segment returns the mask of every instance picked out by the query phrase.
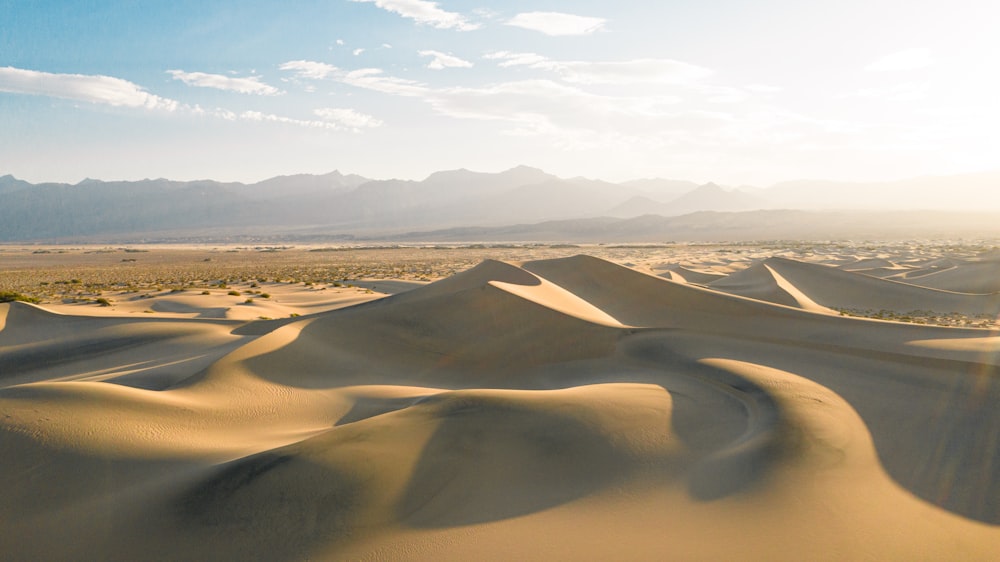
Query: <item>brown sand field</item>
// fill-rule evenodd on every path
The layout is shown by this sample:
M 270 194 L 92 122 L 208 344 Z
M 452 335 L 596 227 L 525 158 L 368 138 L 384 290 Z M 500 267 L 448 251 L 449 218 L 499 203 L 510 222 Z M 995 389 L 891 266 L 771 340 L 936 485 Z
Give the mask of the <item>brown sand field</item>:
M 905 242 L 879 243 L 605 246 L 490 245 L 363 248 L 209 246 L 0 247 L 0 294 L 29 300 L 0 303 L 0 559 L 14 560 L 996 560 L 1000 538 L 1000 253 L 991 244 Z

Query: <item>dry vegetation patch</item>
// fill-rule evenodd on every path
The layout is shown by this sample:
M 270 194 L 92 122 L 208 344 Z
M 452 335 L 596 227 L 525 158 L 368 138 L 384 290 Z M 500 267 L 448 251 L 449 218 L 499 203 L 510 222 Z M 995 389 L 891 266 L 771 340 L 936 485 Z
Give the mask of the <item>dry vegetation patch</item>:
M 661 276 L 672 263 L 727 275 L 773 255 L 834 266 L 850 260 L 888 259 L 907 267 L 937 259 L 972 260 L 995 246 L 985 242 L 919 242 L 877 243 L 776 241 L 770 242 L 727 244 L 625 244 L 607 245 L 545 244 L 477 244 L 347 247 L 148 245 L 140 247 L 32 246 L 0 246 L 0 302 L 16 300 L 46 304 L 92 303 L 100 306 L 183 293 L 240 298 L 240 302 L 248 305 L 272 298 L 260 288 L 294 285 L 310 291 L 352 290 L 371 294 L 374 281 L 389 280 L 428 282 L 453 275 L 488 259 L 516 262 L 588 254 Z M 965 327 L 995 327 L 998 319 L 987 313 L 972 317 L 946 311 L 908 311 L 839 309 L 840 314 L 906 322 Z

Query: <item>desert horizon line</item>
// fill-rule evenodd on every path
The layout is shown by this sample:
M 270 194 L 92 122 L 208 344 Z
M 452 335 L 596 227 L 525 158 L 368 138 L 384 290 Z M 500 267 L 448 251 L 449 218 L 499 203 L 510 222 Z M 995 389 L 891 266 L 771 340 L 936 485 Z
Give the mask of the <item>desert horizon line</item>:
M 206 181 L 210 182 L 252 185 L 279 178 L 299 176 L 311 176 L 320 177 L 335 174 L 343 176 L 358 176 L 369 181 L 388 181 L 423 182 L 440 173 L 461 172 L 488 175 L 497 175 L 520 169 L 531 169 L 551 175 L 561 180 L 574 180 L 597 181 L 618 185 L 647 181 L 669 181 L 686 182 L 702 186 L 712 184 L 722 187 L 735 189 L 747 187 L 761 189 L 798 182 L 823 182 L 860 185 L 871 184 L 887 184 L 927 178 L 940 178 L 978 176 L 994 174 L 1000 175 L 1000 167 L 995 167 L 951 173 L 938 173 L 918 174 L 895 177 L 890 179 L 841 179 L 829 177 L 796 177 L 765 183 L 752 183 L 748 182 L 734 183 L 724 181 L 691 179 L 685 177 L 661 175 L 637 177 L 623 180 L 609 180 L 602 177 L 579 175 L 562 175 L 551 172 L 541 166 L 523 163 L 493 171 L 486 171 L 463 167 L 439 169 L 419 176 L 405 177 L 375 177 L 337 167 L 326 172 L 299 172 L 279 173 L 254 180 L 223 179 L 216 177 L 199 177 L 183 178 L 171 176 L 165 176 L 134 178 L 103 178 L 86 176 L 76 182 L 30 178 L 10 172 L 0 173 L 0 178 L 9 178 L 34 185 L 57 184 L 74 186 L 89 182 L 118 183 L 153 181 L 192 182 Z

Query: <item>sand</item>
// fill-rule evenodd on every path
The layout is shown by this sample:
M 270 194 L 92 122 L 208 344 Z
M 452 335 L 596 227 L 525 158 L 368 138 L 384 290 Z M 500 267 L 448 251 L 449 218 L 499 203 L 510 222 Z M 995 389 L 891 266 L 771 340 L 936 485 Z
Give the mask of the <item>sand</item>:
M 997 257 L 932 252 L 819 248 L 777 252 L 764 248 L 703 252 L 668 249 L 609 260 L 587 255 L 488 260 L 432 283 L 416 279 L 371 279 L 346 286 L 247 280 L 207 289 L 105 292 L 113 306 L 61 301 L 0 304 L 0 552 L 9 560 L 265 559 L 270 560 L 552 560 L 993 560 L 1000 545 L 1000 302 L 975 272 L 995 271 Z M 981 328 L 845 316 L 844 309 L 910 310 L 951 317 L 992 316 Z

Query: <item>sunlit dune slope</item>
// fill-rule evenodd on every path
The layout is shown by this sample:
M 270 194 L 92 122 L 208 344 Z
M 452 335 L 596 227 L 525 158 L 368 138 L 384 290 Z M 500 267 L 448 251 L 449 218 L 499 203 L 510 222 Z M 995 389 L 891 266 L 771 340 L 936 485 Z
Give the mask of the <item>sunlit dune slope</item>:
M 656 277 L 591 256 L 513 263 L 490 261 L 446 279 L 359 305 L 279 321 L 58 315 L 24 303 L 0 304 L 0 480 L 0 548 L 10 560 L 267 559 L 580 559 L 699 560 L 992 559 L 1000 542 L 1000 338 L 990 330 L 934 327 L 831 315 L 834 300 L 889 308 L 911 302 L 968 304 L 973 297 L 905 285 L 823 266 L 771 259 L 706 288 Z
M 1000 313 L 1000 293 L 988 294 L 973 294 L 934 289 L 825 266 L 782 258 L 770 258 L 762 262 L 710 284 L 713 289 L 777 303 L 809 309 L 818 305 L 837 309 L 878 310 L 884 309 L 902 312 L 922 310 L 969 315 Z

